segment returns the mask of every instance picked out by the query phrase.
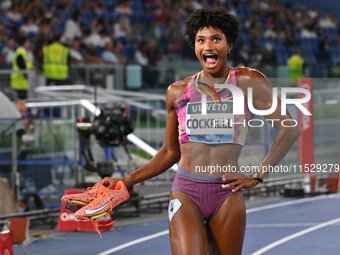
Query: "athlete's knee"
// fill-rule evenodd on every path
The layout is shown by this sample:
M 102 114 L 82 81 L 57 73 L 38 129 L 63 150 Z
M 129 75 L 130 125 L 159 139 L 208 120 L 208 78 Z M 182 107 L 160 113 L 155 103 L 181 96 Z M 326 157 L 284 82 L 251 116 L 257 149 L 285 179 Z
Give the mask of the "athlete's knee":
M 182 238 L 178 237 L 172 237 L 170 241 L 171 241 L 171 246 L 172 254 L 175 255 L 207 255 L 208 253 L 209 248 L 207 243 L 197 242 L 194 241 L 196 240 L 186 240 Z M 191 234 L 195 235 L 194 233 Z

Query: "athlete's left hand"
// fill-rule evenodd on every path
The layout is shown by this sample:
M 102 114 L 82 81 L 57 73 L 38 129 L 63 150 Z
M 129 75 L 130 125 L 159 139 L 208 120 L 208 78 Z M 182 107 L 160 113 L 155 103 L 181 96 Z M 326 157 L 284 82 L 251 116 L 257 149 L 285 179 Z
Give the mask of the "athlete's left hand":
M 257 185 L 259 182 L 258 180 L 254 179 L 250 176 L 239 173 L 235 176 L 236 177 L 231 178 L 224 175 L 222 177 L 222 181 L 225 182 L 230 182 L 225 185 L 222 186 L 226 188 L 234 187 L 231 192 L 235 192 L 241 189 L 242 188 L 251 188 Z

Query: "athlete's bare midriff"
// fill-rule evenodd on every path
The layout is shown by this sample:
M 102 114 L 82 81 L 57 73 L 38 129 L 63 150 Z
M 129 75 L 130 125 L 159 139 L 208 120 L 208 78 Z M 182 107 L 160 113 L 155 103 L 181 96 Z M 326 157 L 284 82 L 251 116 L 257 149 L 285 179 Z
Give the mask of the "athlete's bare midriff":
M 196 142 L 189 142 L 180 144 L 180 151 L 181 157 L 179 163 L 179 167 L 184 170 L 195 173 L 208 175 L 219 176 L 225 175 L 228 173 L 221 171 L 198 171 L 198 169 L 204 170 L 208 167 L 226 166 L 227 167 L 238 167 L 238 160 L 243 146 L 236 144 L 229 143 L 223 144 L 208 144 Z M 192 77 L 188 77 L 182 81 L 176 83 L 176 98 L 173 103 L 174 106 L 176 106 L 180 98 L 189 84 Z
M 200 174 L 204 174 L 216 176 L 220 176 L 228 174 L 225 170 L 231 169 L 230 173 L 236 168 L 230 168 L 231 166 L 238 167 L 238 159 L 243 146 L 235 144 L 225 144 L 213 145 L 195 142 L 190 142 L 188 143 L 184 143 L 180 145 L 181 154 L 181 158 L 179 162 L 179 167 L 184 170 Z M 214 169 L 217 171 L 206 171 L 209 169 Z M 225 166 L 225 168 L 221 167 Z

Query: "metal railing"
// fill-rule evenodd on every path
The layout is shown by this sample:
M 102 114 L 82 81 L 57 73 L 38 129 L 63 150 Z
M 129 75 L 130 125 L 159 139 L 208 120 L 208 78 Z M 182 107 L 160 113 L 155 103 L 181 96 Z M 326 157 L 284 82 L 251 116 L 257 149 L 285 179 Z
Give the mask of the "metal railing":
M 101 107 L 112 106 L 116 104 L 126 104 L 129 116 L 134 120 L 135 134 L 154 146 L 158 148 L 162 145 L 166 119 L 165 100 L 165 95 L 118 90 L 105 89 L 100 87 L 96 88 L 84 85 L 72 85 L 64 87 L 62 86 L 52 87 L 39 86 L 35 91 L 37 101 L 27 103 L 27 107 L 35 117 L 31 121 L 36 122 L 39 128 L 34 138 L 36 146 L 45 146 L 51 151 L 60 147 L 52 144 L 58 142 L 49 140 L 53 135 L 46 138 L 48 131 L 62 138 L 58 143 L 67 144 L 61 146 L 64 151 L 56 151 L 50 155 L 59 156 L 66 152 L 70 164 L 73 164 L 73 170 L 78 168 L 78 159 L 79 161 L 77 134 L 74 124 L 77 118 L 90 115 L 81 104 L 81 100 L 85 99 L 97 104 Z M 316 147 L 315 156 L 316 163 L 338 163 L 340 151 L 340 89 L 334 86 L 340 83 L 339 79 L 325 79 L 322 81 L 316 80 L 316 83 L 330 82 L 324 85 L 328 89 L 315 89 L 314 94 L 315 115 L 314 122 L 316 134 L 314 143 Z M 252 142 L 254 146 L 246 146 L 239 161 L 252 164 L 257 160 L 260 162 L 273 141 L 274 136 L 273 129 L 268 127 L 260 130 L 251 130 L 248 141 Z M 282 164 L 298 163 L 296 148 L 294 146 L 282 162 Z M 24 163 L 16 160 L 16 154 L 12 153 L 12 162 L 9 157 L 6 164 L 15 167 Z M 13 144 L 17 144 L 14 140 L 10 140 L 10 147 L 2 149 L 8 151 L 16 148 Z M 61 166 L 55 166 L 55 173 L 62 172 Z M 44 153 L 36 153 L 36 158 L 43 157 Z M 54 109 L 58 109 L 58 117 L 55 116 Z M 255 155 L 256 159 L 251 158 L 251 163 L 249 155 Z M 67 128 L 62 132 L 58 126 Z M 16 136 L 12 136 L 8 139 L 15 139 Z M 13 181 L 17 180 L 17 175 Z M 94 150 L 100 147 L 96 146 Z

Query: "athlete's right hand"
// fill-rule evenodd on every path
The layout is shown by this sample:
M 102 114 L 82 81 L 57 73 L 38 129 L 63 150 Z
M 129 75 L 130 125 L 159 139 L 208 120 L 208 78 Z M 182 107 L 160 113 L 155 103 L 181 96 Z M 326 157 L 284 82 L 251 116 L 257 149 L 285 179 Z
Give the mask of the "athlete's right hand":
M 110 189 L 116 185 L 116 183 L 121 179 L 109 177 L 105 177 L 101 182 L 100 180 L 100 183 Z

